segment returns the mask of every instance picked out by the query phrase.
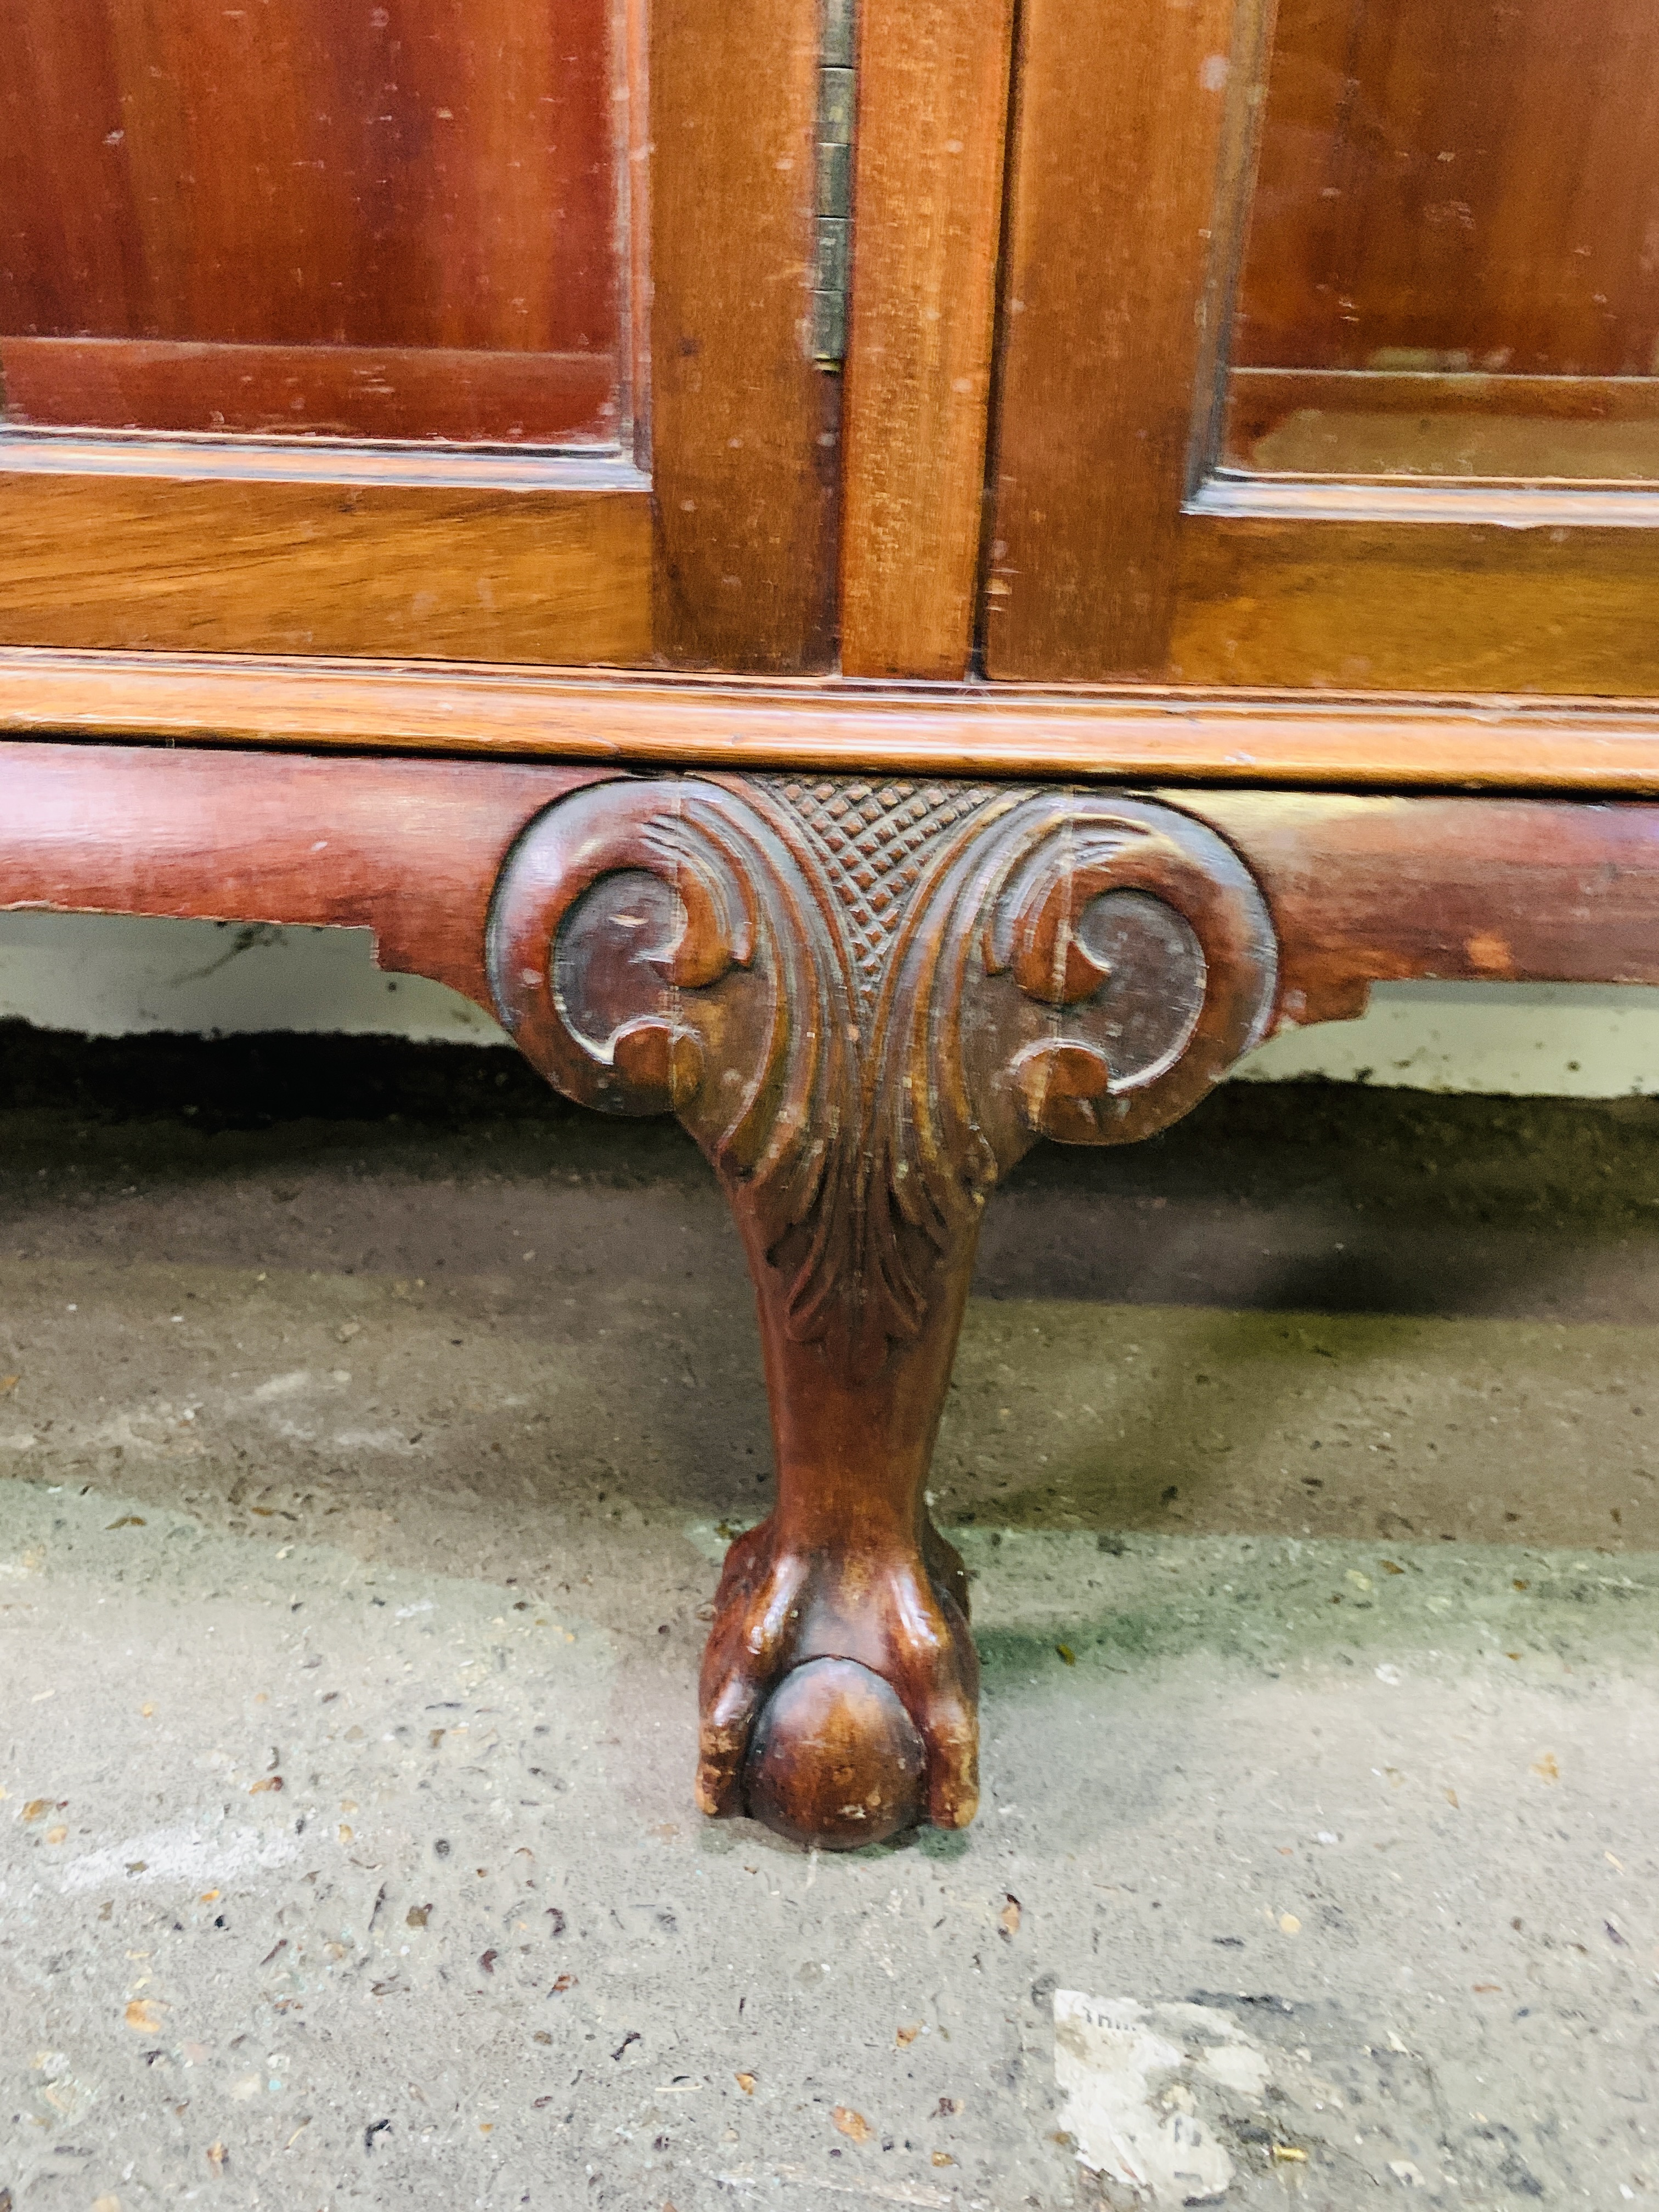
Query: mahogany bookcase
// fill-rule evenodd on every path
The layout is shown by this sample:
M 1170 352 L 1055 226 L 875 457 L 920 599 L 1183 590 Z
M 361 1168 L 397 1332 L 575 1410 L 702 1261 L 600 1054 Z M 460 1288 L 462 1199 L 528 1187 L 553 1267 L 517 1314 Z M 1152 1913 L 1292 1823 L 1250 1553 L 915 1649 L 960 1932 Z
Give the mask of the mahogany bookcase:
M 1449 35 L 1436 0 L 515 0 L 234 9 L 179 0 L 161 33 L 112 0 L 23 0 L 0 76 L 0 906 L 369 927 L 383 968 L 443 981 L 488 1008 L 562 1092 L 606 1111 L 678 1115 L 728 1194 L 757 1287 L 777 1461 L 775 1511 L 732 1547 L 703 1666 L 700 1804 L 834 1846 L 974 1816 L 976 1672 L 962 1564 L 927 1515 L 924 1486 L 986 1202 L 1031 1144 L 1130 1142 L 1169 1124 L 1276 1028 L 1354 1017 L 1384 978 L 1659 982 L 1659 293 L 1642 240 L 1659 233 L 1659 27 L 1633 0 L 1519 0 L 1489 38 Z

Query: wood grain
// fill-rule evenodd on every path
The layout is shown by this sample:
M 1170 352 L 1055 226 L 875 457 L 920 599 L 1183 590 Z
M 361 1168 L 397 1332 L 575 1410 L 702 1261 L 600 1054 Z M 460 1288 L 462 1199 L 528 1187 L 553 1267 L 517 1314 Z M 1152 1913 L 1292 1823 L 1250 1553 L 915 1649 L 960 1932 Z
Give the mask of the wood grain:
M 1352 520 L 1188 514 L 1180 522 L 1178 613 L 1170 645 L 1170 673 L 1176 682 L 1304 684 L 1334 689 L 1445 689 L 1640 696 L 1659 693 L 1659 634 L 1651 614 L 1659 599 L 1659 521 L 1646 508 L 1648 527 L 1596 528 L 1549 522 L 1547 508 L 1522 529 L 1472 515 L 1467 521 Z
M 490 969 L 501 1019 L 531 1062 L 569 1097 L 619 1113 L 675 1112 L 706 1152 L 738 1220 L 757 1293 L 774 1429 L 778 1504 L 728 1555 L 702 1670 L 699 1804 L 711 1814 L 751 1810 L 844 1844 L 915 1816 L 920 1801 L 941 1826 L 966 1826 L 976 1805 L 975 1656 L 966 1627 L 962 1566 L 931 1526 L 923 1490 L 968 1285 L 978 1210 L 926 1135 L 913 1147 L 916 1197 L 902 1215 L 880 1151 L 902 1119 L 913 1073 L 926 1084 L 910 1036 L 931 977 L 919 963 L 891 1018 L 860 998 L 847 911 L 781 780 L 618 779 L 550 811 L 514 848 L 492 904 Z M 777 1716 L 762 1762 L 785 1787 L 746 1796 L 750 1738 L 772 1692 L 795 1669 L 825 1657 L 849 1660 L 889 1685 L 914 1729 L 895 1728 L 891 1701 L 864 1678 L 823 1706 Z M 906 821 L 896 859 L 935 858 L 973 831 L 973 804 L 944 799 Z M 820 1768 L 826 1756 L 858 1771 L 865 1814 L 849 1834 L 817 1791 L 788 1787 L 792 1770 Z M 944 1211 L 932 1236 L 914 1226 L 935 1203 Z
M 708 1814 L 748 1813 L 834 1847 L 876 1840 L 917 1816 L 964 1826 L 977 1804 L 975 1661 L 962 1564 L 930 1521 L 925 1488 L 986 1199 L 1041 1135 L 1094 1144 L 1130 1141 L 1183 1113 L 1259 1036 L 1273 1006 L 1277 952 L 1262 894 L 1231 847 L 1186 814 L 1123 795 L 994 784 L 753 775 L 612 781 L 543 814 L 514 849 L 491 905 L 490 970 L 502 1024 L 526 1055 L 567 1097 L 618 1113 L 674 1112 L 705 1152 L 737 1218 L 755 1285 L 773 1419 L 777 1504 L 727 1555 L 702 1670 L 699 1802 Z M 852 1668 L 802 1678 L 827 1660 Z
M 1279 1021 L 1304 1024 L 1359 1012 L 1370 983 L 1424 977 L 1513 981 L 1652 983 L 1659 980 L 1659 809 L 1648 805 L 1596 806 L 1534 800 L 1209 792 L 1176 801 L 1224 833 L 1245 857 L 1267 897 L 1280 945 Z
M 860 0 L 860 68 L 854 204 L 856 222 L 842 499 L 842 667 L 848 675 L 962 678 L 972 651 L 983 504 L 988 415 L 1013 0 Z
M 8 468 L 0 447 L 0 641 L 73 647 L 125 646 L 224 653 L 470 655 L 503 661 L 640 663 L 649 659 L 651 529 L 648 497 L 641 489 L 501 489 L 482 483 L 326 483 L 267 477 L 114 475 Z
M 290 346 L 436 347 L 593 356 L 617 399 L 622 293 L 616 263 L 616 143 L 608 0 L 471 0 L 464 10 L 432 0 L 346 8 L 322 0 L 224 8 L 215 0 L 174 0 L 159 10 L 120 0 L 17 0 L 0 91 L 0 329 L 9 334 Z M 241 365 L 226 356 L 222 371 L 232 397 Z
M 671 663 L 781 672 L 821 665 L 829 658 L 836 461 L 835 384 L 810 362 L 810 298 L 816 184 L 813 155 L 817 89 L 818 0 L 659 0 L 652 11 L 652 396 L 657 544 L 655 635 L 658 657 Z
M 411 761 L 327 761 L 269 755 L 231 758 L 206 750 L 9 744 L 3 759 L 6 805 L 0 812 L 0 909 L 40 908 L 371 928 L 383 969 L 433 977 L 494 1010 L 484 962 L 484 933 L 492 886 L 516 836 L 540 808 L 592 780 L 593 771 Z
M 0 337 L 0 375 L 9 422 L 41 426 L 144 428 L 175 433 L 234 432 L 467 442 L 616 445 L 621 428 L 617 363 L 613 355 L 419 347 L 236 344 L 127 339 Z
M 1446 7 L 1442 0 L 1279 0 L 1248 252 L 1242 278 L 1233 357 L 1243 365 L 1291 368 L 1461 369 L 1609 377 L 1651 374 L 1659 343 L 1659 289 L 1653 283 L 1651 241 L 1659 223 L 1659 13 L 1626 0 L 1507 0 L 1502 7 Z
M 810 766 L 848 770 L 1200 781 L 1293 787 L 1551 790 L 1632 797 L 1659 793 L 1659 697 L 1626 702 L 1504 697 L 1396 698 L 1190 689 L 1026 691 L 981 685 L 879 689 L 829 681 L 772 682 L 640 677 L 598 679 L 550 670 L 265 659 L 159 652 L 125 654 L 0 648 L 0 732 L 143 738 L 163 746 L 195 744 L 586 761 L 623 765 Z
M 1659 686 L 1659 659 L 1648 644 L 1659 563 L 1649 492 L 1536 493 L 1400 483 L 1399 491 L 1203 475 L 1188 426 L 1206 421 L 1226 268 L 1247 174 L 1237 112 L 1215 94 L 1231 21 L 1234 87 L 1248 103 L 1254 64 L 1253 0 L 1232 9 L 1133 9 L 1125 0 L 1031 0 L 1012 189 L 1014 214 L 998 460 L 999 510 L 986 618 L 987 670 L 1003 680 L 1160 681 L 1194 684 L 1644 696 Z M 1382 42 L 1409 18 L 1412 69 L 1433 75 L 1440 9 L 1308 4 L 1302 15 L 1329 41 L 1370 24 Z M 1473 16 L 1456 35 L 1473 40 L 1456 99 L 1496 114 L 1512 89 L 1514 53 L 1500 40 L 1488 52 Z M 1570 217 L 1582 228 L 1630 150 L 1569 145 L 1566 130 L 1551 156 L 1588 179 Z M 1523 41 L 1540 33 L 1540 8 L 1526 0 L 1504 19 Z M 1516 192 L 1535 149 L 1517 141 L 1504 170 Z M 1123 93 L 1105 133 L 1093 88 L 1109 82 Z M 1622 206 L 1606 252 L 1627 258 L 1629 210 Z M 1553 11 L 1548 35 L 1580 52 L 1566 15 Z M 1306 272 L 1290 249 L 1273 278 L 1293 287 Z M 1277 211 L 1284 194 L 1269 176 L 1257 200 Z M 1653 98 L 1650 73 L 1628 90 L 1638 106 Z M 1335 100 L 1326 70 L 1308 94 Z M 1589 129 L 1577 84 L 1565 104 Z M 1503 246 L 1511 260 L 1526 249 L 1518 230 Z M 1324 171 L 1297 186 L 1318 198 Z M 1436 142 L 1456 156 L 1468 137 Z
M 382 967 L 434 976 L 490 1007 L 483 928 L 497 876 L 523 830 L 549 805 L 616 770 L 490 762 L 349 759 L 9 739 L 3 754 L 7 806 L 0 816 L 0 911 L 29 908 L 374 928 Z M 1353 1013 L 1370 982 L 1419 977 L 1564 982 L 1659 983 L 1659 806 L 1529 799 L 1170 790 L 1154 797 L 1220 832 L 1243 858 L 1266 899 L 1281 952 L 1278 1018 L 1307 1023 Z
M 1086 680 L 1162 674 L 1174 605 L 1176 531 L 1187 477 L 1218 198 L 1231 118 L 1226 94 L 1235 44 L 1252 15 L 1229 0 L 1147 7 L 1142 0 L 1026 0 L 1018 59 L 994 541 L 985 621 L 986 669 L 1000 679 Z

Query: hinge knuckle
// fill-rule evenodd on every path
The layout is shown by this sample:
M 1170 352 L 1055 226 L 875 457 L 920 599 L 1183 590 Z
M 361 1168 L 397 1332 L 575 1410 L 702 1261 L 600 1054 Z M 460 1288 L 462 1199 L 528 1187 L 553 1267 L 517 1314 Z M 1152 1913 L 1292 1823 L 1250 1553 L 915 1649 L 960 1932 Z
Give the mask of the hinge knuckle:
M 815 363 L 825 369 L 838 369 L 845 360 L 852 252 L 853 143 L 856 118 L 855 0 L 824 0 L 820 61 L 817 131 L 816 231 L 813 278 L 812 354 Z

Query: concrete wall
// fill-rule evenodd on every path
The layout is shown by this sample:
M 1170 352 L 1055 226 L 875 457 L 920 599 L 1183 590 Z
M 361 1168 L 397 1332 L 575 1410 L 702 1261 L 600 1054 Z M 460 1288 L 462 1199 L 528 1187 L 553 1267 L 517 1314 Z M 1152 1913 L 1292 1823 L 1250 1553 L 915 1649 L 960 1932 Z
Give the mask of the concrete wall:
M 20 1016 L 40 1027 L 107 1036 L 147 1030 L 217 1033 L 291 1029 L 493 1043 L 501 1033 L 479 1009 L 435 983 L 385 975 L 374 968 L 368 932 L 0 913 L 0 1018 Z M 1270 1080 L 1316 1074 L 1409 1088 L 1599 1097 L 1659 1090 L 1659 989 L 1629 987 L 1513 986 L 1480 983 L 1381 986 L 1364 1019 L 1285 1036 L 1260 1050 L 1240 1072 L 1247 1079 Z

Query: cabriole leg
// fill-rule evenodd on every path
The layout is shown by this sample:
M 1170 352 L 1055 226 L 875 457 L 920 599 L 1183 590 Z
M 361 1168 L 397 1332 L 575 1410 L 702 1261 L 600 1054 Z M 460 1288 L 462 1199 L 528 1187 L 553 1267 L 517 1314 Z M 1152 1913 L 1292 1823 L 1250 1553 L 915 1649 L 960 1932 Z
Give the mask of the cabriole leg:
M 969 1630 L 967 1578 L 959 1557 L 931 1522 L 924 1492 L 972 1266 L 971 1236 L 943 1269 L 921 1334 L 862 1375 L 791 1336 L 775 1291 L 779 1277 L 762 1257 L 757 1273 L 775 1453 L 777 1501 L 769 1518 L 735 1542 L 726 1559 L 702 1672 L 699 1803 L 711 1815 L 748 1810 L 787 1836 L 834 1847 L 878 1841 L 924 1817 L 945 1828 L 967 1825 L 977 1808 L 977 1662 Z
M 1115 1143 L 1152 1133 L 1188 1109 L 1262 1032 L 1274 1003 L 1275 950 L 1265 906 L 1247 870 L 1216 834 L 1170 807 L 1109 793 L 785 775 L 613 781 L 573 794 L 529 825 L 501 876 L 490 921 L 490 978 L 503 1021 L 533 1061 L 569 1097 L 617 1112 L 676 1111 L 708 1154 L 734 1209 L 757 1287 L 778 1470 L 775 1510 L 728 1554 L 702 1670 L 699 1802 L 710 1814 L 749 1812 L 793 1838 L 841 1848 L 883 1839 L 919 1819 L 965 1826 L 977 1806 L 976 1674 L 962 1562 L 928 1518 L 925 1486 L 988 1193 L 1037 1136 Z

